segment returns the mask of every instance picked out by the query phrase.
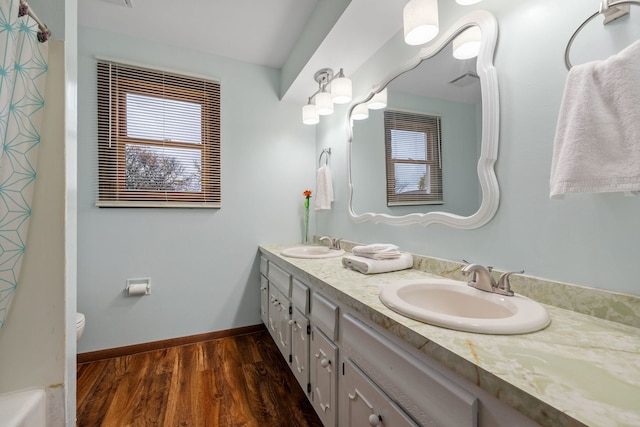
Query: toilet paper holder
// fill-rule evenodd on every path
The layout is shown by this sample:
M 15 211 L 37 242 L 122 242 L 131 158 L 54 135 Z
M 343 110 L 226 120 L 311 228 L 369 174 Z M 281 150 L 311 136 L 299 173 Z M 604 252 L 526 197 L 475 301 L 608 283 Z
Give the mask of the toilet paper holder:
M 130 296 L 150 295 L 150 278 L 139 278 L 137 279 L 127 279 L 126 282 L 125 293 Z

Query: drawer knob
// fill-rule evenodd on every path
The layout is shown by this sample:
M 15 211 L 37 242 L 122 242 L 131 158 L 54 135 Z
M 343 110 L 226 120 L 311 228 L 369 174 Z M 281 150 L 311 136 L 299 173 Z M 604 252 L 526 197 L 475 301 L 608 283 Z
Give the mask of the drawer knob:
M 331 364 L 330 360 L 329 360 L 325 358 L 321 360 L 320 365 L 324 368 L 325 368 Z
M 375 414 L 371 414 L 369 417 L 369 424 L 374 427 L 379 425 L 382 419 L 383 418 L 379 415 Z

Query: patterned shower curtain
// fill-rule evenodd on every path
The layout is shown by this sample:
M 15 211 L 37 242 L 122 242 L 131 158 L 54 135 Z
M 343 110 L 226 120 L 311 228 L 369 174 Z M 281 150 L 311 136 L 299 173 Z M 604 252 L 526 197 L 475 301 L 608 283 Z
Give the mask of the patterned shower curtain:
M 46 80 L 48 45 L 38 41 L 38 25 L 28 16 L 19 17 L 20 0 L 0 0 L 0 220 L 0 328 L 4 325 L 16 288 L 19 283 L 19 274 L 26 243 L 29 218 L 31 213 L 31 203 L 36 173 L 37 150 L 40 139 L 40 130 Z

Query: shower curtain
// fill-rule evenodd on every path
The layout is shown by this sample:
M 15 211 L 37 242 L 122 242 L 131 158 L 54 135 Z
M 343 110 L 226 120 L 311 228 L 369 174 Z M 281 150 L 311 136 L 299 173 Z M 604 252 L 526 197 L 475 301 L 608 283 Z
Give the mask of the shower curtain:
M 37 149 L 40 141 L 40 128 L 44 103 L 44 93 L 46 80 L 48 45 L 38 41 L 38 24 L 27 16 L 19 17 L 20 0 L 0 0 L 0 220 L 0 328 L 4 325 L 19 279 L 20 269 L 27 239 L 28 224 L 31 213 L 31 202 L 36 174 Z

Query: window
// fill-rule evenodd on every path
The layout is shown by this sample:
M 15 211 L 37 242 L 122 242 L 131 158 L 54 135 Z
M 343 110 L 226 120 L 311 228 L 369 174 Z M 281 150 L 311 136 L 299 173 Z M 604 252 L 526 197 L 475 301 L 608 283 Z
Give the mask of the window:
M 442 204 L 443 200 L 441 154 L 440 117 L 387 110 L 384 114 L 386 160 L 387 180 L 387 206 L 431 204 Z
M 98 154 L 99 172 L 97 205 L 103 207 L 125 206 L 140 207 L 202 207 L 219 208 L 221 200 L 220 175 L 220 86 L 218 82 L 99 60 L 98 65 Z

